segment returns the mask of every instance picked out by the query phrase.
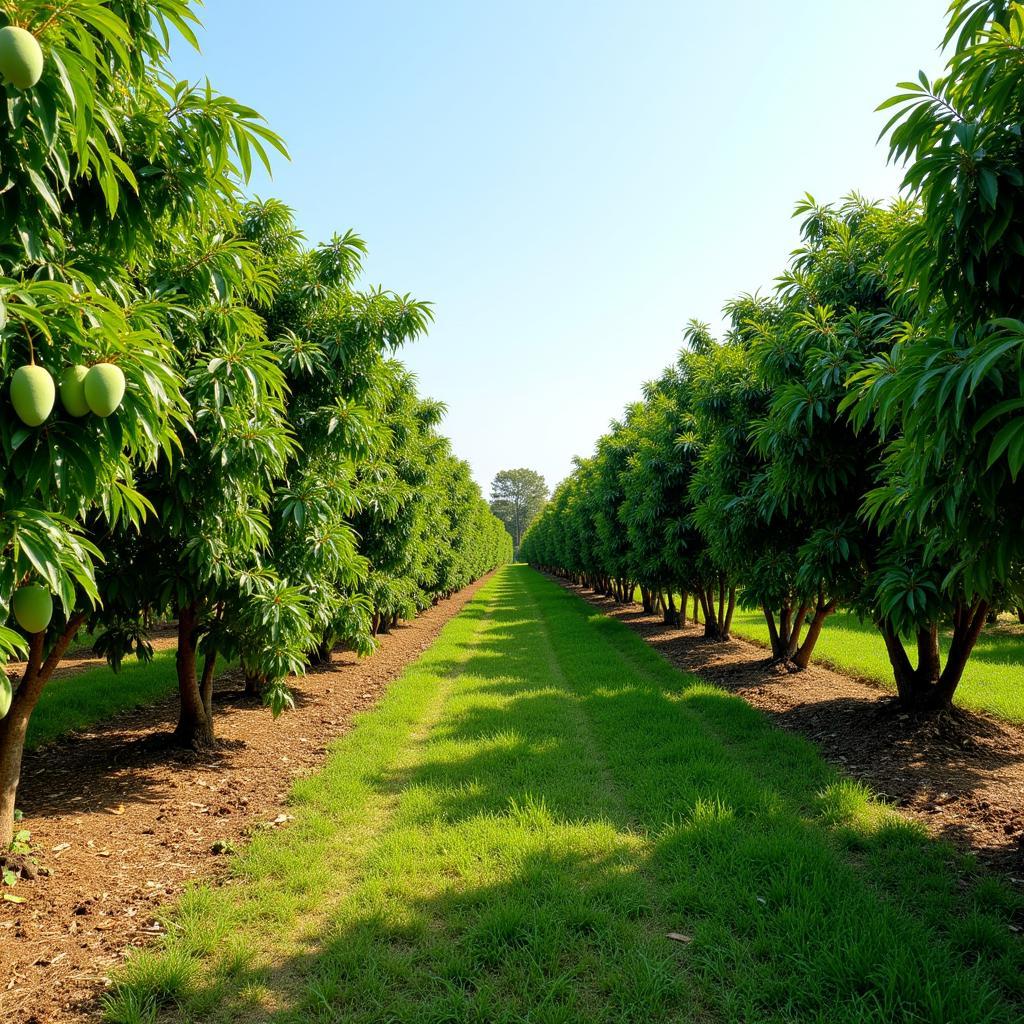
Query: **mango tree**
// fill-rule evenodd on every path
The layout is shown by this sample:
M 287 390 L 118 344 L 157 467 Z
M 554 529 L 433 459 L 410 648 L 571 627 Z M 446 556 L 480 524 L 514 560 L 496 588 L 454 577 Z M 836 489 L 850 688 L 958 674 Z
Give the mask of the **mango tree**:
M 179 305 L 173 320 L 177 360 L 190 410 L 180 463 L 164 459 L 144 483 L 144 491 L 158 514 L 144 525 L 139 557 L 124 572 L 137 580 L 142 607 L 170 608 L 178 620 L 178 679 L 181 702 L 176 737 L 181 744 L 199 748 L 213 744 L 213 682 L 217 659 L 244 646 L 254 660 L 258 654 L 268 675 L 278 682 L 300 665 L 310 642 L 305 597 L 274 571 L 264 558 L 270 539 L 269 513 L 274 493 L 296 448 L 285 418 L 286 381 L 276 354 L 252 305 L 267 302 L 276 282 L 271 266 L 254 245 L 231 234 L 232 224 L 211 223 L 209 232 L 159 254 L 153 272 L 159 288 L 175 295 Z M 197 670 L 197 653 L 203 656 L 202 671 Z
M 746 334 L 752 371 L 766 392 L 766 405 L 750 425 L 751 456 L 762 461 L 755 506 L 770 535 L 782 540 L 778 563 L 787 567 L 786 583 L 798 608 L 794 621 L 808 619 L 808 632 L 801 642 L 798 627 L 790 641 L 788 655 L 798 667 L 805 667 L 824 622 L 840 602 L 878 623 L 883 632 L 898 637 L 899 626 L 882 609 L 876 583 L 884 552 L 905 560 L 914 556 L 858 514 L 868 491 L 877 483 L 876 467 L 882 453 L 879 438 L 869 430 L 857 431 L 840 408 L 848 376 L 891 344 L 894 327 L 910 308 L 901 300 L 889 262 L 892 248 L 915 219 L 912 205 L 899 200 L 885 210 L 852 194 L 837 208 L 817 205 L 809 196 L 796 207 L 803 219 L 802 243 L 779 281 L 777 298 L 770 312 L 748 316 Z
M 739 604 L 761 610 L 767 622 L 773 659 L 779 663 L 805 666 L 817 634 L 812 626 L 809 643 L 801 644 L 801 634 L 814 598 L 800 588 L 797 577 L 796 550 L 804 531 L 798 518 L 768 513 L 763 501 L 767 478 L 766 460 L 753 448 L 752 428 L 766 408 L 772 392 L 751 355 L 750 339 L 757 326 L 770 324 L 779 317 L 775 304 L 748 296 L 729 305 L 732 323 L 726 342 L 708 347 L 696 383 L 696 430 L 703 444 L 692 487 L 693 518 L 709 550 L 710 559 L 732 580 L 740 580 Z
M 991 607 L 1021 605 L 1020 583 L 1024 552 L 1024 494 L 1019 481 L 1024 462 L 1024 302 L 1019 283 L 1024 264 L 1024 148 L 1020 128 L 1020 99 L 1024 78 L 1019 57 L 1024 40 L 1024 8 L 1019 3 L 962 1 L 952 4 L 946 42 L 953 50 L 943 77 L 907 82 L 882 108 L 896 110 L 889 123 L 892 159 L 907 162 L 905 186 L 921 205 L 921 218 L 905 236 L 898 250 L 904 277 L 917 290 L 917 316 L 888 354 L 880 355 L 852 379 L 857 422 L 870 423 L 888 440 L 882 485 L 870 496 L 869 510 L 882 526 L 919 547 L 925 562 L 941 566 L 941 572 L 924 573 L 899 564 L 879 579 L 885 600 L 906 627 L 932 632 L 939 616 L 949 616 L 954 630 L 945 667 L 930 639 L 916 667 L 890 642 L 890 651 L 905 698 L 917 704 L 942 707 L 949 705 Z
M 706 547 L 693 524 L 689 493 L 699 447 L 695 442 L 687 365 L 691 353 L 684 352 L 677 363 L 667 369 L 658 380 L 645 384 L 645 400 L 634 421 L 636 445 L 623 475 L 624 500 L 619 514 L 628 539 L 631 563 L 641 588 L 645 611 L 657 611 L 660 597 L 665 622 L 683 626 L 690 592 L 694 594 L 695 606 L 703 592 L 706 605 L 706 586 L 709 566 L 705 557 Z M 675 601 L 677 592 L 681 601 L 677 610 Z
M 10 838 L 23 743 L 30 715 L 67 646 L 98 601 L 96 566 L 152 510 L 138 487 L 137 473 L 174 452 L 184 412 L 168 321 L 169 303 L 146 287 L 151 251 L 168 233 L 182 230 L 182 218 L 233 202 L 232 153 L 246 166 L 263 147 L 264 129 L 253 112 L 207 90 L 196 93 L 174 83 L 164 70 L 169 29 L 192 38 L 190 6 L 178 0 L 97 4 L 88 0 L 71 0 L 58 6 L 26 0 L 6 5 L 0 19 L 36 40 L 43 63 L 31 83 L 1 61 L 4 129 L 0 134 L 0 163 L 6 180 L 0 196 L 0 213 L 10 229 L 0 241 L 0 369 L 10 387 L 0 408 L 0 439 L 5 455 L 0 493 L 1 608 L 15 608 L 29 657 L 0 730 L 0 844 Z M 18 589 L 37 594 L 32 607 L 19 609 Z M 55 596 L 58 605 L 48 624 L 45 604 Z M 5 629 L 3 648 L 11 651 L 11 632 Z

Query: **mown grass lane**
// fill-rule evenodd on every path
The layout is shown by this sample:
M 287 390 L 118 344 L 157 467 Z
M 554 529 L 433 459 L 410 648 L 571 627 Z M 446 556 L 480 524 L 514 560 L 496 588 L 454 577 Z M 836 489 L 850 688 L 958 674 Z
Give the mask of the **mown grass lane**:
M 289 828 L 260 834 L 237 860 L 231 885 L 193 888 L 168 915 L 168 938 L 161 947 L 135 955 L 118 977 L 106 1009 L 110 1021 L 374 1022 L 505 1022 L 830 1021 L 1019 1022 L 1024 1004 L 1024 952 L 1012 922 L 1024 912 L 1021 897 L 871 800 L 861 787 L 841 779 L 806 741 L 778 730 L 746 703 L 679 673 L 628 630 L 525 567 L 505 568 L 445 629 L 438 641 L 332 751 L 323 772 L 296 785 Z

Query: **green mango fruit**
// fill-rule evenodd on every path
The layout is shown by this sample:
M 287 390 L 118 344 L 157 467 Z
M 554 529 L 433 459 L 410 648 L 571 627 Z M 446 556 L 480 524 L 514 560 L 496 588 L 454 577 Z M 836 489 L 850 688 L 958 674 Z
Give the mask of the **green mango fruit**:
M 12 607 L 16 621 L 28 633 L 32 634 L 44 631 L 51 621 L 53 612 L 53 599 L 49 591 L 41 585 L 29 584 L 19 588 L 13 596 Z
M 91 411 L 85 396 L 84 382 L 89 370 L 88 366 L 74 365 L 65 369 L 61 375 L 59 383 L 59 391 L 62 404 L 70 416 L 81 417 L 86 415 Z
M 0 30 L 0 74 L 6 82 L 21 90 L 32 88 L 37 84 L 42 75 L 44 63 L 43 53 L 39 44 L 33 35 L 25 29 L 13 26 L 8 26 Z
M 27 426 L 34 427 L 41 425 L 52 411 L 56 395 L 53 379 L 45 368 L 35 365 L 25 365 L 18 368 L 12 377 L 10 390 L 12 404 L 18 416 Z
M 84 380 L 84 392 L 86 401 L 90 409 L 96 415 L 103 418 L 111 415 L 120 407 L 126 388 L 125 376 L 119 367 L 110 363 L 98 363 L 89 370 Z
M 0 672 L 0 719 L 4 718 L 9 711 L 12 703 L 13 695 L 12 685 L 9 678 L 5 672 Z

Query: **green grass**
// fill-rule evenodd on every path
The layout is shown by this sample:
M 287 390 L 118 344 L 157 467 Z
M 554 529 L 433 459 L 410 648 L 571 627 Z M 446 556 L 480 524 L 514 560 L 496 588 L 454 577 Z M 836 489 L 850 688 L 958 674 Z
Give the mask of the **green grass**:
M 174 649 L 157 651 L 150 663 L 141 663 L 133 658 L 126 658 L 118 674 L 105 665 L 87 669 L 52 680 L 44 690 L 30 721 L 27 742 L 29 748 L 51 741 L 72 730 L 85 728 L 103 720 L 124 709 L 151 703 L 176 691 L 177 685 Z
M 996 626 L 986 626 L 972 654 L 955 697 L 955 703 L 970 709 L 988 712 L 1011 722 L 1024 723 L 1024 629 L 1014 617 L 1004 615 Z M 884 643 L 877 629 L 849 612 L 839 611 L 828 619 L 814 651 L 813 661 L 879 683 L 895 692 L 895 686 Z M 735 635 L 769 646 L 769 635 L 762 611 L 736 607 L 732 631 Z M 948 652 L 950 637 L 947 633 L 940 640 L 943 655 Z M 917 655 L 910 642 L 905 645 L 913 660 Z M 686 610 L 692 615 L 693 603 L 691 596 Z M 633 598 L 639 603 L 641 592 L 637 589 Z
M 989 712 L 1009 721 L 1024 723 L 1024 630 L 1015 622 L 1001 621 L 995 627 L 986 627 L 970 659 L 955 698 L 956 703 L 967 708 Z M 814 660 L 853 674 L 880 682 L 894 690 L 892 672 L 881 635 L 871 624 L 861 622 L 852 613 L 838 612 L 829 618 L 815 648 Z M 736 609 L 733 630 L 736 635 L 768 644 L 770 638 L 762 612 Z M 948 650 L 949 636 L 942 638 L 943 654 Z
M 167 915 L 168 935 L 159 947 L 135 953 L 116 977 L 105 1008 L 107 1021 L 300 1022 L 555 1024 L 574 1022 L 1011 1022 L 1024 1013 L 1024 949 L 1009 924 L 1024 912 L 1023 899 L 844 780 L 801 738 L 778 730 L 745 702 L 676 671 L 629 630 L 523 566 L 504 569 L 445 629 L 438 640 L 332 750 L 322 772 L 295 785 L 291 825 L 259 833 L 234 864 L 232 885 L 191 887 Z M 671 942 L 666 933 L 681 932 L 693 941 Z

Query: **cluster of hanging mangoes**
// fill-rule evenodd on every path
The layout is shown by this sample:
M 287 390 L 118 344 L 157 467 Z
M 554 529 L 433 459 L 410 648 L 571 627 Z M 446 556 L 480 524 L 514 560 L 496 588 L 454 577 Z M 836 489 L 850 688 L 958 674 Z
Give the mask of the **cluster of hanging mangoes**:
M 59 381 L 59 395 L 64 408 L 71 417 L 82 417 L 91 414 L 104 419 L 116 412 L 124 398 L 126 383 L 123 371 L 113 363 L 99 362 L 92 366 L 74 365 L 64 369 Z M 43 52 L 36 38 L 23 27 L 9 25 L 0 29 L 0 78 L 5 86 L 23 90 L 31 89 L 40 81 L 44 67 Z M 21 421 L 30 428 L 40 427 L 52 413 L 58 389 L 49 371 L 33 361 L 15 370 L 10 383 L 10 399 L 15 412 Z M 29 634 L 42 632 L 48 627 L 53 615 L 53 597 L 45 586 L 28 582 L 13 594 L 12 610 L 17 623 Z M 0 674 L 0 719 L 9 711 L 11 695 L 10 685 L 5 674 Z
M 92 410 L 98 415 L 110 415 L 120 404 L 124 391 L 124 373 L 110 364 L 99 364 L 117 372 L 101 371 L 89 391 L 94 395 L 95 408 L 90 404 L 85 389 L 85 381 L 90 371 L 85 367 L 72 367 L 61 377 L 61 398 L 70 415 L 81 416 Z M 6 84 L 21 90 L 33 88 L 42 76 L 44 60 L 40 45 L 30 32 L 17 26 L 0 28 L 0 76 Z M 49 373 L 42 367 L 28 365 L 16 371 L 11 383 L 11 400 L 17 414 L 28 426 L 42 425 L 54 405 L 54 383 Z M 28 583 L 15 592 L 12 603 L 15 619 L 26 632 L 36 633 L 47 629 L 53 614 L 53 597 L 45 587 Z M 0 719 L 10 710 L 12 693 L 10 681 L 5 673 L 0 673 Z
M 102 418 L 110 416 L 120 407 L 125 391 L 126 383 L 123 371 L 113 363 L 101 362 L 90 367 L 79 365 L 68 367 L 61 375 L 59 383 L 60 398 L 65 409 L 72 417 L 82 417 L 90 413 Z M 12 378 L 10 391 L 12 405 L 19 418 L 29 427 L 39 427 L 49 416 L 55 404 L 56 390 L 53 378 L 46 368 L 33 364 L 18 367 Z
M 125 374 L 117 365 L 101 361 L 92 366 L 76 365 L 66 368 L 60 377 L 59 390 L 62 405 L 72 417 L 82 417 L 91 413 L 102 418 L 110 417 L 121 406 L 126 388 Z M 45 368 L 33 363 L 19 367 L 12 377 L 10 389 L 11 403 L 17 416 L 29 427 L 40 427 L 49 416 L 55 404 L 56 392 L 53 377 Z M 48 627 L 53 613 L 53 599 L 47 588 L 34 584 L 27 584 L 16 590 L 12 602 L 12 610 L 19 625 L 29 634 L 43 631 Z

